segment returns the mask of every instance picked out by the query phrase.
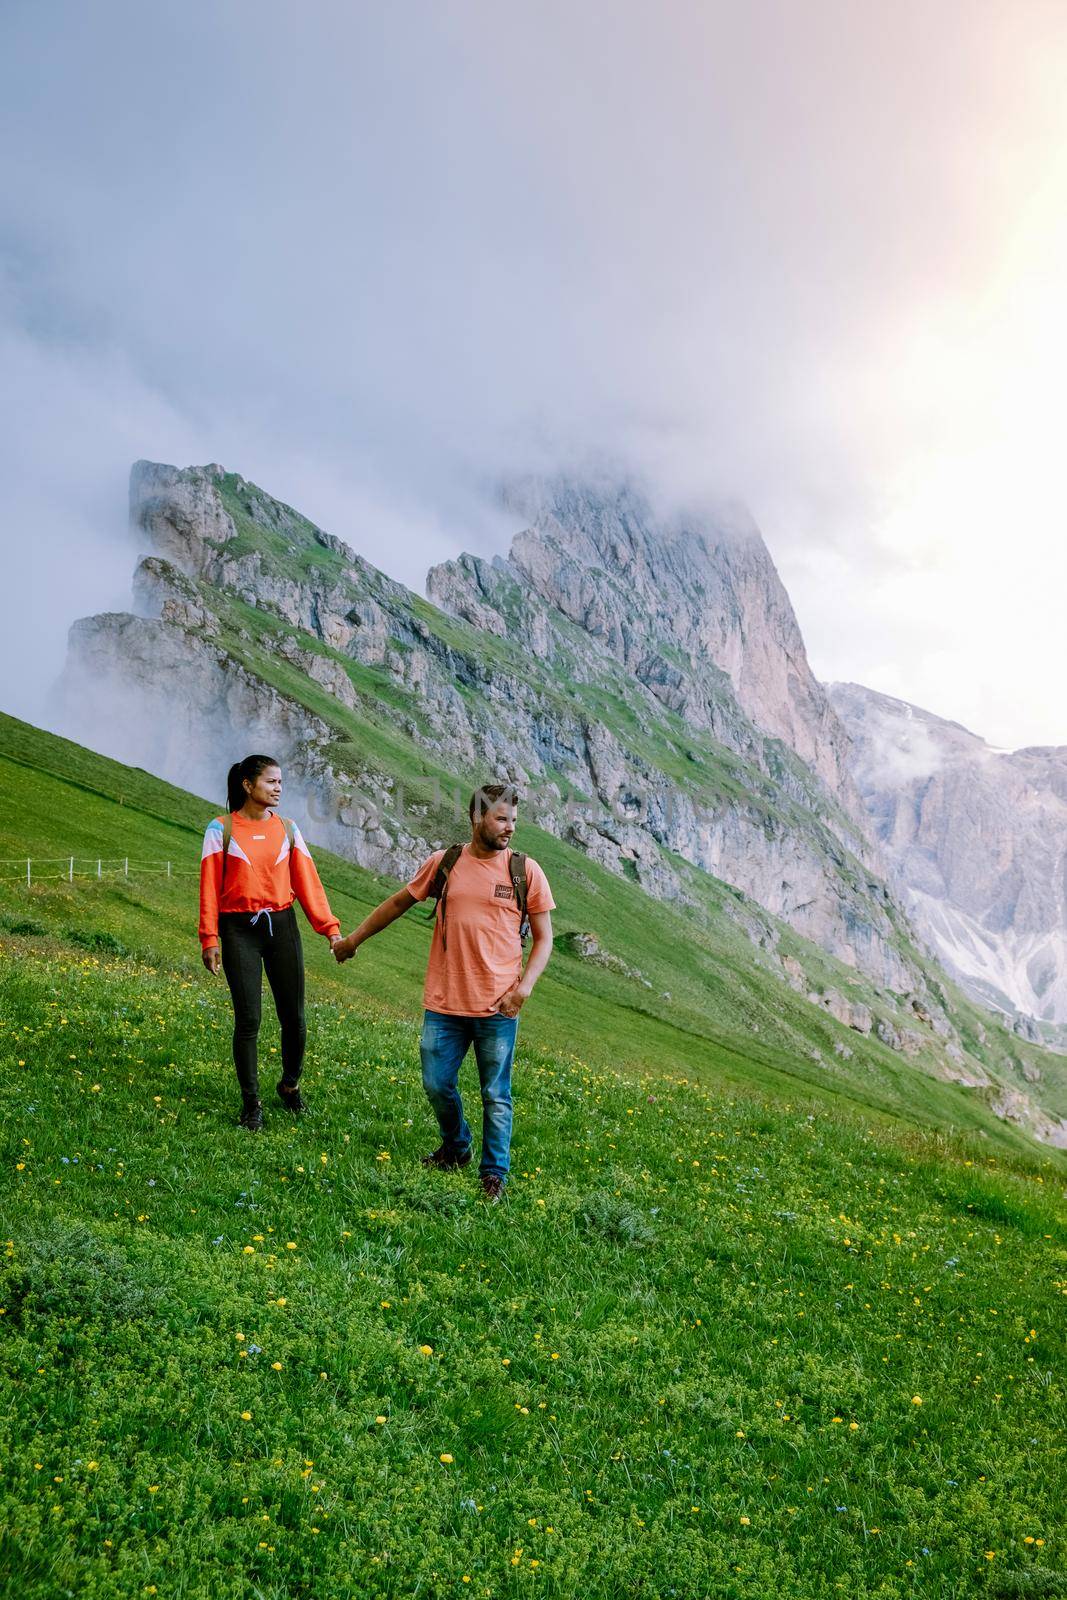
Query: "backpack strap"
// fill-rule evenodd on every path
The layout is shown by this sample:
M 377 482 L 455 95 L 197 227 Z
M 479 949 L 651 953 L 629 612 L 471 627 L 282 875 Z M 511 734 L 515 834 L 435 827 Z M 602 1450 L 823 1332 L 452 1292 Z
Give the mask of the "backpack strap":
M 447 848 L 437 868 L 430 889 L 430 895 L 435 901 L 434 920 L 440 920 L 442 938 L 442 947 L 447 949 L 445 913 L 448 877 L 460 856 L 464 847 L 460 844 L 453 844 Z
M 295 825 L 292 819 L 281 817 L 277 819 L 283 822 L 289 846 L 289 852 L 287 859 L 290 881 L 290 888 L 293 889 L 292 880 L 292 869 L 293 855 L 296 847 L 295 838 Z
M 443 948 L 447 949 L 446 917 L 448 877 L 462 852 L 463 845 L 453 844 L 447 848 L 436 870 L 429 894 L 436 902 L 433 920 L 440 921 Z M 527 909 L 528 892 L 527 859 L 523 853 L 512 851 L 509 856 L 509 872 L 520 920 L 519 937 L 523 944 L 529 936 L 531 931 Z
M 525 854 L 518 852 L 511 852 L 509 859 L 509 870 L 520 918 L 519 936 L 521 943 L 525 942 L 531 931 L 527 909 L 528 885 Z
M 232 814 L 228 812 L 216 819 L 221 823 L 223 836 L 222 841 L 222 853 L 220 887 L 220 901 L 224 889 L 227 857 L 230 842 L 232 835 Z

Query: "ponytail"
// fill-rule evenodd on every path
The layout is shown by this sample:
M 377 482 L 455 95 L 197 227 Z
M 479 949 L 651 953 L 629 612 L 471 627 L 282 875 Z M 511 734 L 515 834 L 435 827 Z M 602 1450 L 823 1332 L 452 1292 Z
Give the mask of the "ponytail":
M 247 798 L 243 785 L 245 780 L 252 782 L 269 766 L 281 766 L 275 758 L 260 754 L 254 754 L 231 766 L 227 776 L 227 808 L 232 812 L 239 810 L 244 804 Z

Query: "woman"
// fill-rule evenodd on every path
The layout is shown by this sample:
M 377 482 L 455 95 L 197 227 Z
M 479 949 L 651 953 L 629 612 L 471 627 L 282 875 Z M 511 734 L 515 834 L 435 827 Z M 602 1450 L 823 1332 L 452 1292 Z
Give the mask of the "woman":
M 204 964 L 214 976 L 223 969 L 231 992 L 235 1015 L 233 1056 L 244 1103 L 239 1123 L 255 1133 L 264 1127 L 258 1080 L 257 1041 L 261 1012 L 262 973 L 265 966 L 281 1028 L 282 1076 L 276 1087 L 285 1108 L 295 1114 L 307 1109 L 299 1088 L 306 1038 L 303 955 L 293 900 L 298 899 L 314 929 L 336 944 L 341 926 L 332 913 L 316 869 L 298 827 L 275 814 L 282 788 L 281 770 L 274 758 L 253 754 L 231 767 L 227 779 L 229 815 L 212 820 L 205 833 L 201 863 L 199 932 Z

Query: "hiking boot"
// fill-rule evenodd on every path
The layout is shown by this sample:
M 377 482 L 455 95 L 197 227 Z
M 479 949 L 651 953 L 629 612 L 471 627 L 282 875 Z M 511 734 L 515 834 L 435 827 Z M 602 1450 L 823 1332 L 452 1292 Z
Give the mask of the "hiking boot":
M 491 1203 L 498 1203 L 504 1196 L 506 1184 L 503 1178 L 495 1174 L 481 1174 L 481 1185 L 484 1196 Z
M 251 1132 L 263 1131 L 264 1121 L 261 1101 L 245 1101 L 239 1120 L 239 1126 L 246 1128 Z
M 444 1171 L 455 1171 L 468 1165 L 472 1159 L 472 1149 L 458 1154 L 450 1151 L 443 1145 L 430 1154 L 421 1158 L 421 1163 L 424 1167 L 433 1168 Z
M 308 1110 L 307 1104 L 303 1099 L 300 1093 L 299 1086 L 287 1086 L 280 1080 L 276 1087 L 277 1092 L 285 1108 L 294 1115 L 302 1114 Z

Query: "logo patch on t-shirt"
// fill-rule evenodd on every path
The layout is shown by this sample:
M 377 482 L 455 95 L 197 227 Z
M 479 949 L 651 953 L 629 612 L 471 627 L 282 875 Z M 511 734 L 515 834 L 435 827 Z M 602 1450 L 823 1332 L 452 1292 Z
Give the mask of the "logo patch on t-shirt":
M 500 883 L 495 886 L 494 893 L 495 898 L 503 900 L 512 900 L 514 897 L 514 887 L 510 884 L 506 884 Z

